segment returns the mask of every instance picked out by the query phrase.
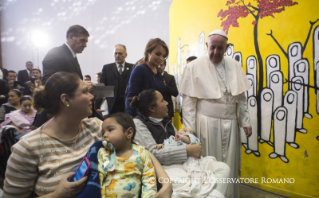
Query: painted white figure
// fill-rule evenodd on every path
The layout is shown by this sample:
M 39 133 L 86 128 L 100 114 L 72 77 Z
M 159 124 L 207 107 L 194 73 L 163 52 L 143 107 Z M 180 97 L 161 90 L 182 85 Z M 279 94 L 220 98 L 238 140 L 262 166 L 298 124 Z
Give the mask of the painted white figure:
M 184 60 L 185 62 L 184 57 L 184 52 L 182 49 L 181 53 L 181 57 L 180 55 L 181 60 L 180 61 L 180 65 L 179 74 L 182 75 L 185 65 L 185 64 Z
M 275 110 L 274 117 L 274 125 L 273 129 L 274 139 L 274 152 L 270 154 L 269 153 L 269 157 L 273 159 L 278 157 L 279 156 L 282 161 L 286 163 L 290 162 L 289 161 L 285 154 L 286 146 L 285 148 L 286 143 L 286 139 L 287 119 L 287 109 L 284 107 L 279 107 Z
M 313 45 L 314 63 L 315 80 L 316 87 L 319 87 L 318 79 L 319 79 L 318 73 L 319 61 L 319 26 L 318 26 L 314 29 L 313 36 Z M 317 112 L 319 115 L 319 107 L 318 102 L 319 104 L 318 95 L 318 90 L 316 90 L 317 98 Z
M 239 62 L 240 66 L 243 66 L 242 61 L 242 56 L 241 52 L 235 52 L 233 56 L 233 60 L 234 59 Z
M 246 61 L 247 67 L 246 72 L 247 70 L 247 74 L 249 74 L 253 75 L 254 79 L 253 77 L 253 81 L 256 85 L 257 81 L 257 64 L 255 56 L 249 56 Z M 256 90 L 257 90 L 256 86 L 255 85 L 254 90 L 255 95 L 254 93 L 255 96 L 257 92 Z
M 229 44 L 229 45 L 226 51 L 225 56 L 232 58 L 233 57 L 234 49 L 234 45 L 230 43 Z
M 299 148 L 299 145 L 295 142 L 296 132 L 296 120 L 297 104 L 298 96 L 297 92 L 293 91 L 294 90 L 290 90 L 286 92 L 284 99 L 284 105 L 287 110 L 287 132 L 286 141 L 291 147 L 295 148 Z
M 180 65 L 181 55 L 180 56 L 181 52 L 181 38 L 178 38 L 177 43 L 177 69 Z
M 299 76 L 300 77 L 294 77 L 292 80 L 292 90 L 296 91 L 298 95 L 297 103 L 297 107 L 296 124 L 296 128 L 299 132 L 303 133 L 307 133 L 307 130 L 303 128 L 303 120 L 304 96 L 304 89 L 302 84 L 304 83 L 303 78 Z
M 254 153 L 255 156 L 260 156 L 260 154 L 258 148 L 258 131 L 257 112 L 257 101 L 255 97 L 253 96 L 248 98 L 248 109 L 250 116 L 251 125 L 252 129 L 252 134 L 249 138 L 248 136 L 248 146 L 246 152 L 247 154 Z
M 282 106 L 283 90 L 283 75 L 281 71 L 274 71 L 270 73 L 270 84 L 269 88 L 273 90 L 274 96 L 274 104 L 273 108 L 274 110 L 279 107 Z
M 256 96 L 255 88 L 256 86 L 256 82 L 254 80 L 254 76 L 251 74 L 246 74 L 248 80 L 251 86 L 247 92 L 246 93 L 246 97 L 249 98 L 251 96 Z
M 295 76 L 299 76 L 303 78 L 304 82 L 304 84 L 309 85 L 309 64 L 307 59 L 301 59 L 296 62 L 295 61 L 294 68 L 294 72 Z M 312 115 L 308 113 L 310 111 L 308 110 L 309 104 L 309 88 L 308 86 L 304 86 L 304 116 L 306 116 L 308 118 L 312 118 Z
M 266 62 L 267 79 L 267 85 L 269 88 L 270 84 L 270 73 L 274 71 L 280 71 L 280 57 L 277 55 L 271 55 L 267 57 Z
M 206 33 L 202 32 L 201 33 L 198 40 L 198 47 L 199 51 L 198 52 L 199 56 L 201 56 L 205 54 L 206 54 L 205 38 L 205 34 Z
M 297 42 L 289 45 L 288 50 L 288 77 L 289 81 L 291 81 L 294 76 L 294 63 L 301 59 L 302 57 L 302 51 L 301 53 L 302 48 L 301 44 L 298 42 Z M 290 83 L 289 84 L 289 89 L 293 88 L 292 87 L 292 84 Z
M 261 117 L 261 133 L 260 142 L 262 143 L 266 142 L 270 145 L 272 146 L 274 145 L 270 142 L 271 130 L 272 124 L 273 106 L 274 98 L 274 94 L 272 90 L 268 88 L 264 88 L 261 93 L 261 97 L 260 104 L 262 106 Z

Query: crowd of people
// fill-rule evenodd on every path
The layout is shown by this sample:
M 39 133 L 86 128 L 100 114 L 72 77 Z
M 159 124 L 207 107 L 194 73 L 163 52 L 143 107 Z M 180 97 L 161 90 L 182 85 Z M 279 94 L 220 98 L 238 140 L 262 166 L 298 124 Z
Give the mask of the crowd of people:
M 73 25 L 67 30 L 66 41 L 63 45 L 49 50 L 43 61 L 43 77 L 41 70 L 33 67 L 32 62 L 28 61 L 25 69 L 18 72 L 2 69 L 0 73 L 0 100 L 1 104 L 0 111 L 0 136 L 4 136 L 7 125 L 16 128 L 16 134 L 20 139 L 12 148 L 12 153 L 7 163 L 4 185 L 4 197 L 120 197 L 124 196 L 131 197 L 239 197 L 238 184 L 214 182 L 219 178 L 237 178 L 240 171 L 240 160 L 239 127 L 243 127 L 247 137 L 251 135 L 250 122 L 245 93 L 249 88 L 249 83 L 237 62 L 223 56 L 227 48 L 228 37 L 224 31 L 216 30 L 209 34 L 207 44 L 208 54 L 201 57 L 189 57 L 178 90 L 174 77 L 165 71 L 166 59 L 169 55 L 169 49 L 166 43 L 159 38 L 151 39 L 146 45 L 143 57 L 136 64 L 126 63 L 127 49 L 124 44 L 117 44 L 114 48 L 114 63 L 105 64 L 97 75 L 97 85 L 91 82 L 91 76 L 87 75 L 83 77 L 77 54 L 83 52 L 90 36 L 88 31 L 80 25 Z M 171 121 L 174 116 L 172 97 L 179 94 L 183 97 L 182 109 L 184 129 L 178 131 Z M 84 156 L 90 160 L 91 166 L 88 175 L 77 181 L 70 181 Z M 97 98 L 91 94 L 95 86 L 107 86 L 114 86 L 114 97 Z

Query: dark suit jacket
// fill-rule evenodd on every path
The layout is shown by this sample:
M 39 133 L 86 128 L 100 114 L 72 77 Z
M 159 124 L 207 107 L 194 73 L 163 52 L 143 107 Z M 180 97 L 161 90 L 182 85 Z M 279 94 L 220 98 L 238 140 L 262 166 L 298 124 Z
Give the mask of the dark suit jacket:
M 78 74 L 79 78 L 83 80 L 83 77 L 80 66 L 76 58 L 73 57 L 71 52 L 69 48 L 64 43 L 62 46 L 51 49 L 46 55 L 42 63 L 43 65 L 43 71 L 42 84 L 44 85 L 49 77 L 53 74 L 61 71 Z
M 118 99 L 118 88 L 119 90 L 118 83 L 119 73 L 117 68 L 116 63 L 110 63 L 112 64 L 108 64 L 104 65 L 102 70 L 100 82 L 103 83 L 104 83 L 105 86 L 115 86 L 114 89 L 114 97 L 107 98 L 108 108 L 109 112 L 111 112 L 116 100 Z M 122 75 L 124 75 L 124 81 L 125 85 L 123 86 L 125 90 L 131 74 L 131 73 L 133 66 L 134 65 L 126 62 L 125 63 L 125 67 L 123 71 Z M 124 99 L 125 101 L 125 97 L 124 95 Z
M 0 79 L 0 95 L 6 96 L 4 97 L 6 98 L 1 98 L 0 101 L 0 105 L 1 105 L 7 102 L 8 98 L 9 87 L 8 86 L 7 81 L 6 81 L 2 79 Z
M 28 71 L 26 69 L 24 70 L 20 70 L 18 73 L 18 81 L 22 84 L 23 84 L 31 79 L 30 78 Z
M 166 93 L 164 97 L 164 98 L 168 103 L 169 116 L 170 118 L 174 117 L 174 112 L 173 107 L 172 96 L 176 97 L 178 94 L 178 90 L 176 84 L 176 82 L 174 76 L 169 74 L 165 71 L 164 70 L 163 79 L 166 84 Z

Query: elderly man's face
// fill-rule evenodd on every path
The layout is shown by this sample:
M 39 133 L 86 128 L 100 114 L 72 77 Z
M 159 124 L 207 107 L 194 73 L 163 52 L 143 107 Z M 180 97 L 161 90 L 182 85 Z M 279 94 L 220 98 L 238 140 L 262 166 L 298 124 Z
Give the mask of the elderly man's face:
M 117 45 L 119 46 L 116 46 L 114 50 L 114 54 L 115 62 L 119 64 L 123 64 L 125 61 L 125 57 L 126 59 L 127 55 L 126 51 L 123 46 Z
M 26 66 L 27 70 L 31 71 L 33 68 L 33 63 L 29 62 L 26 64 Z
M 220 35 L 210 35 L 212 36 L 208 37 L 208 40 L 206 44 L 207 45 L 208 53 L 210 60 L 215 64 L 217 64 L 221 62 L 223 58 L 225 52 L 228 47 L 227 40 L 226 38 Z
M 72 35 L 74 34 L 70 34 L 70 36 L 68 38 L 68 44 L 75 54 L 80 53 L 82 53 L 85 47 L 87 47 L 88 38 L 89 37 L 84 35 L 76 36 Z
M 165 67 L 164 63 L 161 63 L 158 67 L 158 69 L 160 72 L 161 73 L 164 71 L 166 66 Z
M 41 73 L 37 70 L 33 70 L 31 73 L 31 75 L 35 77 L 36 80 L 41 78 Z
M 11 80 L 15 81 L 16 79 L 17 74 L 15 73 L 9 72 L 6 78 L 8 82 L 9 81 Z

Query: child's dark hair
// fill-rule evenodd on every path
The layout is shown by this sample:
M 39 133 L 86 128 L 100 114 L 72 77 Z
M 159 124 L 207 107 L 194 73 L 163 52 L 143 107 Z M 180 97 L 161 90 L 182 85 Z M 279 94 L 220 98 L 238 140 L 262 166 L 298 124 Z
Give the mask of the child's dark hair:
M 155 107 L 156 105 L 157 96 L 156 95 L 156 90 L 152 89 L 148 89 L 143 91 L 137 96 L 135 96 L 131 99 L 130 104 L 133 107 L 137 107 L 137 110 L 140 116 L 144 117 L 148 117 L 149 115 L 149 108 L 151 107 Z
M 31 96 L 26 95 L 26 96 L 21 97 L 20 102 L 21 105 L 22 103 L 22 102 L 27 100 L 32 101 Z
M 136 132 L 136 128 L 133 120 L 131 116 L 125 113 L 121 112 L 117 112 L 117 113 L 107 115 L 105 118 L 105 120 L 109 118 L 114 118 L 117 122 L 118 124 L 122 126 L 123 130 L 124 133 L 128 128 L 132 127 L 133 129 L 133 135 L 131 139 L 131 142 L 133 142 Z

